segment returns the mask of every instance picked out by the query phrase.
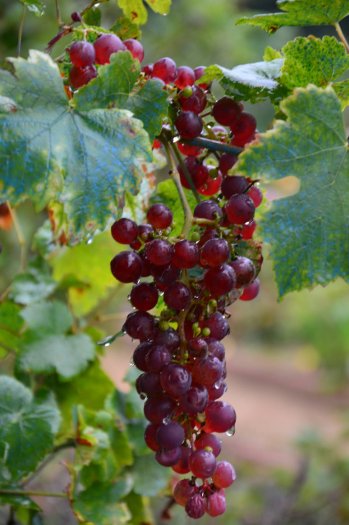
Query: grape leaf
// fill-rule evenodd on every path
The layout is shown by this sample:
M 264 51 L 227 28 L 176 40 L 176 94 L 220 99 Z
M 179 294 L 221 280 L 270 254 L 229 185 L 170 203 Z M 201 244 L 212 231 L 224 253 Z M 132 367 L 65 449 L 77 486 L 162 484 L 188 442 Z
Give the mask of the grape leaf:
M 271 245 L 271 252 L 280 296 L 291 291 L 311 287 L 316 284 L 324 285 L 339 276 L 349 281 L 349 210 L 346 204 L 349 197 L 349 167 L 346 137 L 340 103 L 333 90 L 329 87 L 323 90 L 311 85 L 306 89 L 300 88 L 281 104 L 281 109 L 287 117 L 287 121 L 277 121 L 273 130 L 263 133 L 258 142 L 251 145 L 241 156 L 234 172 L 260 178 L 266 182 L 292 175 L 299 178 L 301 185 L 300 190 L 296 195 L 273 202 L 262 223 L 262 231 L 265 241 Z
M 330 3 L 329 0 L 278 0 L 277 5 L 283 12 L 245 17 L 238 20 L 237 24 L 247 24 L 257 26 L 266 31 L 271 33 L 285 26 L 331 25 L 335 24 L 344 18 L 349 14 L 349 0 L 332 0 Z
M 67 307 L 64 303 L 57 301 L 50 302 L 43 302 L 31 304 L 22 310 L 21 314 L 30 329 L 43 333 L 54 334 L 61 334 L 67 331 L 71 326 L 73 322 L 72 316 Z
M 342 43 L 333 37 L 325 36 L 323 39 L 298 37 L 294 40 L 287 43 L 282 50 L 285 58 L 281 73 L 281 82 L 290 89 L 297 87 L 304 87 L 311 83 L 321 87 L 325 86 L 343 74 L 349 67 L 349 57 Z
M 81 482 L 86 487 L 97 481 L 103 482 L 114 481 L 124 467 L 132 465 L 133 461 L 133 455 L 127 432 L 127 426 L 118 419 L 115 418 L 115 414 L 108 410 L 103 410 L 96 413 L 80 405 L 77 410 L 78 418 L 78 426 L 79 442 L 83 444 L 78 450 L 81 457 L 80 462 L 84 465 L 80 472 Z
M 32 12 L 37 16 L 41 16 L 44 14 L 45 10 L 45 4 L 40 0 L 20 0 L 22 4 L 26 6 L 28 10 Z
M 283 59 L 278 58 L 273 60 L 241 65 L 235 67 L 230 70 L 218 65 L 210 66 L 206 69 L 204 76 L 200 78 L 200 82 L 210 82 L 217 79 L 221 84 L 227 94 L 245 100 L 251 100 L 253 103 L 268 97 L 279 87 L 277 80 L 280 75 L 281 67 L 283 63 Z
M 171 0 L 145 0 L 146 2 L 151 8 L 154 12 L 164 15 L 168 14 L 171 4 Z
M 8 482 L 17 480 L 35 469 L 36 465 L 42 460 L 53 444 L 53 438 L 58 429 L 59 423 L 59 413 L 52 396 L 47 393 L 41 393 L 34 397 L 31 391 L 15 379 L 7 376 L 0 376 L 0 479 Z
M 153 525 L 153 521 L 152 517 L 148 498 L 143 497 L 139 495 L 132 491 L 127 495 L 124 499 L 132 516 L 128 523 L 131 525 L 140 525 L 138 524 L 147 525 Z
M 113 392 L 115 387 L 110 379 L 103 371 L 97 358 L 89 367 L 73 379 L 68 383 L 63 383 L 54 377 L 49 378 L 47 382 L 50 389 L 54 391 L 62 417 L 61 427 L 59 433 L 60 437 L 65 436 L 71 436 L 73 432 L 73 411 L 75 407 L 83 402 L 91 410 L 99 410 L 103 408 L 106 397 Z
M 169 480 L 170 474 L 155 461 L 152 455 L 147 455 L 136 458 L 133 468 L 134 485 L 133 489 L 135 493 L 144 496 L 156 496 L 163 489 L 167 486 Z
M 143 5 L 143 0 L 117 0 L 118 5 L 122 10 L 125 16 L 131 20 L 134 23 L 138 25 L 142 25 L 146 23 L 148 17 L 146 8 L 144 4 Z
M 120 501 L 124 496 L 130 492 L 131 488 L 131 479 L 125 475 L 123 479 L 112 484 L 98 483 L 91 486 L 87 489 L 75 495 L 74 498 L 73 509 L 80 522 L 84 523 L 88 522 L 91 525 L 119 525 L 128 522 L 130 518 L 130 514 L 125 503 Z
M 114 24 L 110 27 L 110 31 L 115 33 L 123 40 L 131 38 L 140 39 L 142 35 L 141 31 L 138 25 L 133 23 L 129 18 L 123 16 L 117 18 Z
M 22 345 L 21 354 L 18 361 L 18 365 L 20 369 L 27 372 L 42 373 L 48 374 L 55 372 L 59 375 L 60 379 L 67 381 L 82 372 L 94 358 L 95 354 L 95 347 L 90 337 L 85 334 L 70 335 L 56 334 L 42 334 L 32 331 L 27 332 Z
M 85 24 L 93 26 L 99 26 L 101 25 L 101 21 L 102 15 L 101 11 L 99 8 L 95 7 L 96 8 L 91 8 L 86 11 L 83 16 L 83 20 Z
M 151 80 L 145 83 L 141 88 L 137 87 L 133 90 L 140 73 L 140 65 L 138 60 L 134 60 L 129 52 L 120 52 L 113 55 L 110 64 L 100 67 L 98 77 L 90 82 L 87 89 L 81 89 L 74 97 L 74 104 L 77 110 L 81 109 L 85 111 L 99 108 L 118 107 L 129 109 L 134 115 L 134 117 L 142 121 L 145 129 L 150 136 L 151 141 L 161 130 L 162 120 L 167 114 L 168 109 L 167 94 L 163 89 L 163 85 L 158 80 Z
M 24 509 L 31 510 L 39 511 L 40 507 L 31 499 L 27 496 L 17 495 L 13 495 L 7 494 L 9 495 L 0 495 L 0 506 L 7 505 Z M 20 490 L 24 490 L 19 486 L 15 486 L 11 485 L 11 486 L 2 485 L 1 489 Z
M 148 81 L 139 89 L 131 94 L 127 102 L 126 106 L 134 115 L 134 117 L 142 121 L 145 129 L 149 135 L 151 141 L 161 132 L 163 119 L 167 116 L 168 108 L 167 95 L 159 81 L 155 79 Z
M 342 108 L 343 109 L 349 105 L 349 80 L 344 80 L 342 81 L 333 83 L 332 86 L 337 95 L 341 102 Z
M 8 200 L 16 203 L 29 196 L 37 206 L 44 206 L 49 200 L 62 202 L 70 223 L 71 233 L 83 234 L 92 233 L 98 228 L 103 228 L 110 213 L 117 215 L 120 211 L 119 203 L 125 190 L 136 193 L 140 182 L 140 163 L 152 158 L 149 139 L 139 120 L 133 118 L 129 111 L 117 108 L 84 110 L 82 103 L 76 111 L 66 97 L 61 76 L 57 66 L 47 55 L 33 50 L 27 61 L 20 58 L 10 60 L 15 70 L 15 76 L 4 70 L 0 70 L 0 95 L 11 97 L 16 105 L 16 111 L 0 114 L 2 137 L 0 144 L 0 175 L 3 183 L 0 195 L 1 201 Z M 90 88 L 94 93 L 94 87 L 88 85 L 81 89 L 87 98 Z
M 24 322 L 20 314 L 21 310 L 19 306 L 9 301 L 7 301 L 0 304 L 0 349 L 6 351 L 18 350 L 20 339 L 19 332 L 23 326 Z
M 125 16 L 131 20 L 134 23 L 138 25 L 142 25 L 146 23 L 148 18 L 147 10 L 142 0 L 117 0 L 119 6 L 123 11 Z M 146 2 L 153 11 L 164 15 L 168 13 L 171 5 L 171 0 L 146 0 Z
M 110 261 L 118 252 L 122 250 L 122 246 L 115 242 L 108 231 L 101 234 L 96 235 L 91 243 L 78 245 L 71 248 L 66 248 L 62 253 L 55 256 L 51 262 L 53 269 L 54 278 L 58 281 L 75 276 L 85 283 L 84 287 L 72 285 L 69 290 L 69 299 L 75 314 L 79 316 L 85 315 L 89 312 L 106 296 L 107 292 L 118 284 L 110 271 Z
M 53 279 L 45 262 L 41 259 L 38 259 L 31 262 L 27 268 L 26 272 L 16 275 L 11 285 L 9 296 L 12 299 L 17 303 L 25 305 L 33 303 L 44 299 L 51 295 L 55 289 L 57 284 Z

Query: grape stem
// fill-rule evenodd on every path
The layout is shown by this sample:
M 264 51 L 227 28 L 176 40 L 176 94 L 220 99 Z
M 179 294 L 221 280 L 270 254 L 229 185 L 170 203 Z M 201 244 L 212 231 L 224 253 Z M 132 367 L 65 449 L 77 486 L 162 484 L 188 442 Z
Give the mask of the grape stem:
M 52 48 L 59 40 L 73 31 L 73 26 L 75 22 L 69 23 L 71 24 L 66 25 L 60 20 L 60 24 L 58 20 L 58 15 L 60 19 L 59 9 L 57 13 L 58 0 L 56 0 L 56 13 L 57 19 L 60 29 L 58 33 L 49 41 L 46 48 L 46 52 L 50 52 Z M 81 18 L 87 12 L 95 6 L 96 4 L 101 3 L 100 0 L 93 0 L 80 12 Z
M 194 184 L 190 173 L 181 156 L 177 147 L 173 142 L 169 142 L 169 145 L 173 152 L 179 165 L 180 165 L 186 179 L 195 198 L 198 203 L 201 201 L 200 197 L 196 189 Z M 177 172 L 177 167 L 176 170 Z
M 67 494 L 63 492 L 48 492 L 44 491 L 26 490 L 4 489 L 0 489 L 0 495 L 26 496 L 48 497 L 65 498 L 67 498 Z
M 335 29 L 339 37 L 345 48 L 348 54 L 349 52 L 349 44 L 345 36 L 339 23 L 338 22 L 334 24 Z
M 193 223 L 193 215 L 182 186 L 176 165 L 172 155 L 172 153 L 169 142 L 165 139 L 162 139 L 163 143 L 168 159 L 170 167 L 170 174 L 176 186 L 181 202 L 185 218 L 181 236 L 185 238 L 187 237 L 191 227 Z
M 25 251 L 26 253 L 25 246 L 25 240 L 17 215 L 15 211 L 10 204 L 8 200 L 7 203 L 8 209 L 12 219 L 15 231 L 20 249 L 20 271 L 23 272 L 25 268 Z
M 20 56 L 21 52 L 22 41 L 24 25 L 26 13 L 26 7 L 24 4 L 22 8 L 22 13 L 19 26 L 18 33 L 17 53 L 18 57 Z
M 59 0 L 55 0 L 55 4 L 56 18 L 58 26 L 61 27 L 63 25 L 63 21 L 62 20 L 60 11 Z
M 233 155 L 237 155 L 243 151 L 243 148 L 237 147 L 238 146 L 233 146 L 214 140 L 201 137 L 199 137 L 189 140 L 184 140 L 185 143 L 191 145 L 204 148 L 215 151 L 221 151 Z

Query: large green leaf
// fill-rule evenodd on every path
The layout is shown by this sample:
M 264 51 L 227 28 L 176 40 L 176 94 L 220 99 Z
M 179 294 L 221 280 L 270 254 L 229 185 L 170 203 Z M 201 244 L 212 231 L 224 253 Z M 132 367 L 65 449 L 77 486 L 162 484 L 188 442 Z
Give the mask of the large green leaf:
M 241 65 L 235 67 L 230 70 L 218 65 L 210 66 L 207 68 L 204 75 L 200 80 L 205 82 L 215 80 L 219 81 L 227 94 L 245 100 L 250 100 L 254 102 L 270 97 L 279 85 L 277 80 L 280 75 L 283 60 L 279 58 L 273 60 Z
M 95 236 L 92 242 L 80 244 L 71 248 L 67 248 L 59 254 L 52 258 L 53 274 L 56 280 L 61 281 L 70 277 L 74 277 L 84 282 L 84 288 L 77 284 L 75 286 L 73 280 L 69 292 L 69 299 L 74 311 L 78 315 L 85 315 L 92 309 L 106 296 L 107 292 L 118 284 L 110 271 L 110 260 L 123 248 L 114 241 L 109 231 Z
M 95 355 L 95 346 L 90 337 L 85 334 L 70 335 L 56 334 L 42 334 L 33 331 L 26 333 L 27 337 L 23 344 L 21 353 L 18 364 L 22 371 L 48 374 L 56 372 L 62 380 L 69 380 L 86 369 L 90 361 L 94 359 Z
M 90 82 L 87 89 L 83 89 L 78 92 L 74 98 L 75 107 L 84 111 L 100 108 L 116 107 L 128 109 L 134 114 L 134 117 L 142 121 L 145 129 L 153 140 L 154 136 L 160 133 L 163 119 L 167 114 L 168 109 L 167 94 L 163 89 L 163 85 L 158 80 L 149 80 L 141 87 L 134 87 L 140 73 L 140 65 L 138 60 L 134 60 L 129 52 L 120 52 L 113 55 L 110 64 L 99 68 L 98 77 Z
M 305 38 L 299 37 L 292 41 L 287 43 L 282 49 L 285 59 L 282 69 L 281 82 L 290 89 L 297 87 L 304 87 L 311 83 L 324 88 L 326 85 L 342 75 L 349 67 L 349 57 L 342 43 L 333 37 L 326 36 L 322 39 L 311 37 Z
M 146 24 L 148 17 L 146 8 L 142 0 L 117 0 L 119 6 L 123 11 L 126 17 L 127 17 L 134 23 L 138 25 Z M 171 0 L 146 0 L 146 2 L 152 10 L 163 15 L 167 14 L 171 5 Z
M 346 17 L 349 13 L 349 0 L 280 0 L 276 3 L 283 12 L 263 15 L 256 15 L 252 17 L 245 17 L 239 20 L 236 24 L 248 24 L 257 26 L 269 32 L 273 32 L 284 26 L 297 26 L 320 25 L 332 25 Z
M 341 110 L 340 102 L 331 88 L 323 90 L 310 85 L 307 89 L 299 89 L 281 104 L 281 108 L 287 117 L 287 121 L 278 121 L 272 130 L 261 135 L 259 142 L 252 145 L 240 156 L 240 160 L 234 168 L 236 172 L 268 181 L 281 179 L 287 176 L 297 176 L 301 182 L 300 190 L 296 195 L 273 202 L 269 212 L 264 217 L 262 227 L 264 238 L 271 246 L 271 256 L 273 260 L 280 295 L 317 284 L 326 284 L 337 277 L 349 280 L 349 208 L 347 204 L 349 199 L 349 177 L 348 148 Z
M 77 494 L 74 498 L 73 509 L 76 515 L 81 523 L 88 523 L 91 525 L 120 525 L 129 521 L 130 515 L 126 504 L 121 502 L 122 497 L 129 493 L 132 487 L 131 479 L 125 475 L 123 479 L 112 484 L 97 483 L 86 490 Z
M 21 314 L 30 329 L 43 333 L 54 334 L 61 334 L 67 331 L 71 326 L 73 322 L 73 318 L 66 305 L 59 301 L 53 301 L 51 302 L 43 302 L 31 304 L 22 310 Z
M 98 228 L 103 228 L 110 214 L 118 215 L 121 211 L 118 206 L 125 190 L 137 193 L 140 180 L 140 163 L 152 158 L 149 139 L 140 121 L 127 110 L 102 107 L 85 111 L 82 102 L 76 110 L 68 101 L 57 65 L 47 55 L 33 50 L 27 61 L 20 58 L 10 60 L 15 70 L 15 76 L 4 70 L 0 71 L 0 95 L 13 98 L 17 110 L 0 114 L 2 137 L 0 144 L 0 176 L 2 181 L 1 200 L 10 200 L 15 203 L 29 197 L 39 206 L 44 206 L 47 202 L 58 200 L 64 204 L 65 211 L 70 221 L 70 229 L 77 235 L 92 233 Z M 83 87 L 79 96 L 88 98 L 89 92 L 95 93 L 94 84 Z
M 22 384 L 13 378 L 5 376 L 0 376 L 0 479 L 8 482 L 18 480 L 33 470 L 49 450 L 53 443 L 53 438 L 58 429 L 59 423 L 59 412 L 51 395 L 43 393 L 34 398 L 32 392 Z

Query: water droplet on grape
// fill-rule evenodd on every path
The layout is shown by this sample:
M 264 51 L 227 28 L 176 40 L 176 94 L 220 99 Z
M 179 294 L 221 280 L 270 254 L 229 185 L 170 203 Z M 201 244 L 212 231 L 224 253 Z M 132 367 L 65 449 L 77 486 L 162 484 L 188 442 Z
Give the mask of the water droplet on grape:
M 171 420 L 170 416 L 168 416 L 162 420 L 163 424 L 167 425 L 168 424 L 172 421 Z
M 235 426 L 234 426 L 226 432 L 226 434 L 228 437 L 232 437 L 235 433 Z

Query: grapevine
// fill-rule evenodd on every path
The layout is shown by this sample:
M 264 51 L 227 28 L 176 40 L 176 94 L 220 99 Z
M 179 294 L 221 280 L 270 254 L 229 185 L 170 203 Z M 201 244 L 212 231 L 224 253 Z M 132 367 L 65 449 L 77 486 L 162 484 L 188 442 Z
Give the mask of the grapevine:
M 348 3 L 321 0 L 321 11 L 301 0 L 277 2 L 282 12 L 241 19 L 238 23 L 254 25 L 272 33 L 282 26 L 332 25 L 338 37 L 297 37 L 279 50 L 267 48 L 262 62 L 233 67 L 179 65 L 171 56 L 160 56 L 149 64 L 139 28 L 147 21 L 148 11 L 167 15 L 171 0 L 117 1 L 121 14 L 110 28 L 101 27 L 102 2 L 93 1 L 64 22 L 59 2 L 54 2 L 58 28 L 44 51 L 31 51 L 28 58 L 11 58 L 0 74 L 0 174 L 0 230 L 12 233 L 18 249 L 16 268 L 7 268 L 0 300 L 0 354 L 4 362 L 0 383 L 0 505 L 10 505 L 6 525 L 39 523 L 42 514 L 35 498 L 53 497 L 66 502 L 80 524 L 105 525 L 150 523 L 148 498 L 164 490 L 169 498 L 161 515 L 167 519 L 178 504 L 190 519 L 221 516 L 232 506 L 226 491 L 238 479 L 233 464 L 221 458 L 222 434 L 235 435 L 237 412 L 224 398 L 228 385 L 224 340 L 234 328 L 234 303 L 254 301 L 260 291 L 260 272 L 263 264 L 262 243 L 267 242 L 280 294 L 327 283 L 339 276 L 349 281 L 347 232 L 349 219 L 345 198 L 349 193 L 347 140 L 341 111 L 349 104 L 349 82 L 342 78 L 349 69 L 348 43 L 340 23 L 349 13 Z M 100 366 L 102 351 L 126 335 L 136 344 L 130 357 L 133 366 L 127 377 L 132 391 L 121 393 Z M 62 451 L 69 481 L 62 489 L 46 491 L 30 485 Z M 288 176 L 300 178 L 300 190 L 295 194 L 269 203 L 262 186 Z M 274 105 L 276 120 L 267 132 L 261 133 L 249 104 L 268 100 Z M 19 24 L 18 55 L 23 44 L 26 9 L 42 17 L 46 4 L 40 0 L 23 0 L 23 15 Z M 41 211 L 37 230 L 29 235 L 22 210 L 30 200 L 34 215 Z M 115 296 L 122 289 L 128 290 L 129 311 L 114 313 Z M 98 324 L 121 319 L 121 330 L 108 337 Z M 6 257 L 10 246 L 4 235 L 0 249 L 1 257 Z M 225 93 L 217 96 L 216 81 Z

